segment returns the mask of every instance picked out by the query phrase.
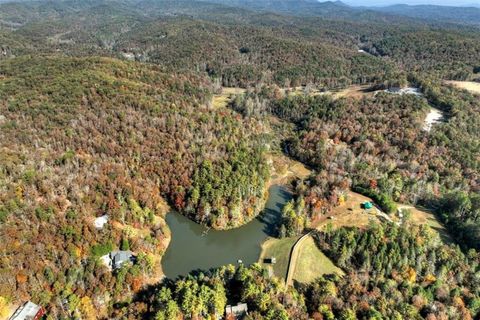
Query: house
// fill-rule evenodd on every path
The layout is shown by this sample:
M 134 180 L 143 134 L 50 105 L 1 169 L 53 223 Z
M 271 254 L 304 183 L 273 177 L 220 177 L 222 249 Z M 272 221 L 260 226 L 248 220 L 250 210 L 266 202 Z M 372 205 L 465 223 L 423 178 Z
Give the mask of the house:
M 103 229 L 104 225 L 108 222 L 108 215 L 103 215 L 99 217 L 97 217 L 94 221 L 94 225 L 96 229 Z
M 246 315 L 248 314 L 248 307 L 246 303 L 240 303 L 235 306 L 227 305 L 225 311 L 225 315 L 226 319 L 241 319 Z
M 100 258 L 100 259 L 104 265 L 105 265 L 110 269 L 119 269 L 124 263 L 129 262 L 135 262 L 135 257 L 131 251 L 113 251 L 108 254 L 101 257 Z
M 369 201 L 365 201 L 367 202 L 363 202 L 361 205 L 361 208 L 364 209 L 371 209 L 373 208 L 373 204 Z
M 42 306 L 37 305 L 30 301 L 28 301 L 16 310 L 14 314 L 8 319 L 11 320 L 37 320 L 41 319 L 42 316 L 45 315 L 45 310 Z
M 112 261 L 112 265 L 114 269 L 117 269 L 121 267 L 124 263 L 129 262 L 134 262 L 135 258 L 132 252 L 130 251 L 113 251 L 110 253 L 110 257 Z

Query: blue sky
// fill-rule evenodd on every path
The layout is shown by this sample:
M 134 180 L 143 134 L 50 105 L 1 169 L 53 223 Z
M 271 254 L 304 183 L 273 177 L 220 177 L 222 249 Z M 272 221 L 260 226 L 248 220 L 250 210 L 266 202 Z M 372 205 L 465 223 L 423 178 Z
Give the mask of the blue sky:
M 478 7 L 480 4 L 480 0 L 345 0 L 342 2 L 352 5 L 370 6 L 385 5 L 397 4 L 399 3 L 415 5 L 420 4 L 448 5 L 454 6 L 458 6 L 476 4 Z

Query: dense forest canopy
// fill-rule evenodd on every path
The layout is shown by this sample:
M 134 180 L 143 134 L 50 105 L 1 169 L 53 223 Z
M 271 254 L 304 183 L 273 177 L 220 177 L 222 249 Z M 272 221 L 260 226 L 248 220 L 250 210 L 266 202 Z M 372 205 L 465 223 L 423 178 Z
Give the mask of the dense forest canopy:
M 100 276 L 91 270 L 98 262 L 90 252 L 96 246 L 108 244 L 118 247 L 122 236 L 128 238 L 128 233 L 117 230 L 96 233 L 91 222 L 97 215 L 108 214 L 111 220 L 138 228 L 147 228 L 150 235 L 132 246 L 145 252 L 162 250 L 160 241 L 166 236 L 161 223 L 158 230 L 152 224 L 160 213 L 161 195 L 174 207 L 198 221 L 221 228 L 232 227 L 252 218 L 262 208 L 268 173 L 262 148 L 256 144 L 255 121 L 240 121 L 231 111 L 213 112 L 206 105 L 209 98 L 208 82 L 194 75 L 182 74 L 166 74 L 156 67 L 103 58 L 24 57 L 3 61 L 1 65 L 2 165 L 2 184 L 1 211 L 2 234 L 9 234 L 9 241 L 3 242 L 2 279 L 17 279 L 16 285 L 2 288 L 2 295 L 26 295 L 33 292 L 42 303 L 47 303 L 51 296 L 63 295 L 66 299 L 71 294 L 60 289 L 40 290 L 47 283 L 53 286 L 57 277 L 44 278 L 48 269 L 62 279 L 67 271 L 76 275 L 60 282 L 84 283 L 86 292 L 94 289 Z M 29 255 L 42 256 L 42 263 L 28 258 Z M 19 271 L 26 279 L 18 280 Z M 91 269 L 84 269 L 87 260 Z M 62 259 L 58 253 L 66 254 Z
M 338 2 L 294 1 L 178 0 L 12 1 L 0 4 L 0 311 L 30 299 L 46 308 L 48 319 L 141 319 L 217 319 L 229 304 L 248 303 L 250 319 L 477 319 L 480 315 L 479 269 L 480 217 L 480 95 L 444 84 L 444 80 L 480 81 L 480 35 L 476 10 L 433 8 L 390 7 L 384 10 L 351 7 Z M 259 265 L 226 266 L 213 270 L 199 270 L 184 278 L 162 280 L 161 259 L 171 237 L 164 215 L 171 208 L 200 224 L 220 230 L 238 227 L 255 218 L 263 209 L 274 172 L 271 159 L 280 154 L 298 160 L 313 171 L 307 178 L 294 178 L 290 185 L 294 198 L 281 211 L 278 236 L 295 238 L 310 231 L 316 245 L 345 275 L 323 275 L 312 282 L 290 286 Z M 352 190 L 367 196 L 389 217 L 396 216 L 398 204 L 425 205 L 446 226 L 453 243 L 444 243 L 429 227 L 406 220 L 374 224 L 365 228 L 332 228 L 316 230 L 313 222 L 325 219 Z M 136 261 L 111 271 L 102 258 L 115 250 L 133 251 Z M 434 107 L 445 116 L 428 131 L 424 120 Z M 215 104 L 215 97 L 229 86 L 243 94 L 223 95 L 226 105 Z M 397 88 L 416 87 L 419 94 L 393 94 Z M 104 228 L 94 227 L 97 217 L 109 217 Z

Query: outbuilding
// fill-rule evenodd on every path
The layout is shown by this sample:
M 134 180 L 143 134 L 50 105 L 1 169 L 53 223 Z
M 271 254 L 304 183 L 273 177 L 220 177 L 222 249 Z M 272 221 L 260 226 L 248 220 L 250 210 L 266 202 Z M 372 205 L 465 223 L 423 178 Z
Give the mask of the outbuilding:
M 240 303 L 235 306 L 227 305 L 225 311 L 225 315 L 227 320 L 240 319 L 241 319 L 248 314 L 248 307 L 246 303 Z
M 103 263 L 104 264 L 110 269 L 117 269 L 121 268 L 124 263 L 130 262 L 134 263 L 135 261 L 135 257 L 131 251 L 113 251 L 108 254 L 101 257 L 100 258 Z
M 373 208 L 373 204 L 369 201 L 365 201 L 367 202 L 363 202 L 361 205 L 361 208 L 364 209 L 371 209 Z
M 42 307 L 30 301 L 28 301 L 18 308 L 15 312 L 9 319 L 10 320 L 38 320 L 45 315 L 45 309 Z

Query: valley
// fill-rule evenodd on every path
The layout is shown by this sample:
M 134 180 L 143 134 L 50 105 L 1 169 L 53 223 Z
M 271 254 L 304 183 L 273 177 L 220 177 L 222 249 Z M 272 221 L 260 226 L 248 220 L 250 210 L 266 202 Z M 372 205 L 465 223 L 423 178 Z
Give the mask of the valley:
M 475 8 L 419 6 L 360 7 L 339 2 L 304 0 L 88 0 L 0 1 L 0 320 L 43 319 L 267 320 L 382 319 L 472 320 L 480 318 L 480 105 L 478 83 L 480 72 L 480 11 Z

